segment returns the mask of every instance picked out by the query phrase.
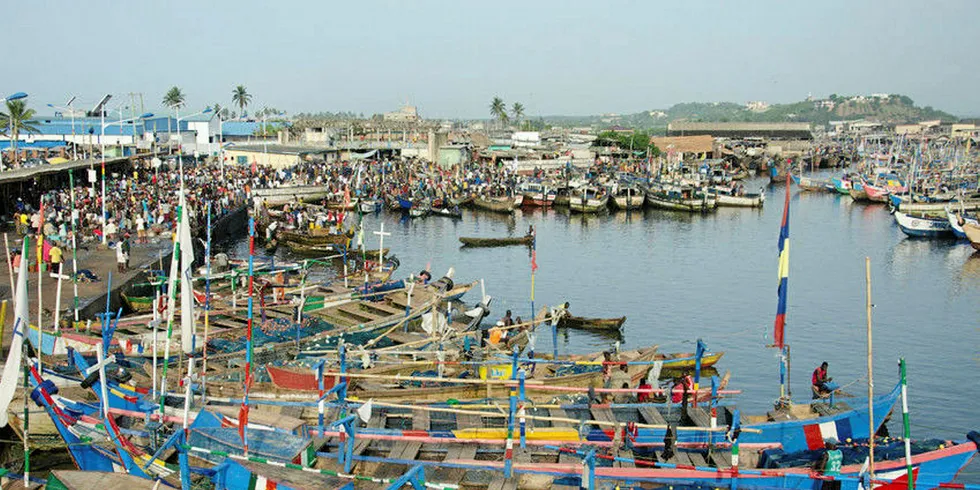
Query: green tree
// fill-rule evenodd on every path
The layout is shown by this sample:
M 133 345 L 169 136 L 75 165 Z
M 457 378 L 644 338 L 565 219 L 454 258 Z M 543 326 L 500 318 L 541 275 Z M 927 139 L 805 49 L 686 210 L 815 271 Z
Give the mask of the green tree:
M 248 93 L 246 87 L 243 85 L 238 85 L 233 91 L 232 100 L 234 104 L 238 106 L 243 117 L 244 117 L 246 108 L 252 100 L 252 95 Z
M 36 114 L 34 109 L 27 108 L 25 100 L 13 100 L 11 101 L 6 101 L 6 113 L 0 113 L 1 125 L 3 134 L 8 135 L 10 139 L 14 155 L 13 166 L 16 166 L 18 162 L 18 156 L 17 145 L 19 136 L 21 132 L 32 133 L 38 133 L 37 121 L 33 119 Z
M 492 100 L 490 106 L 490 113 L 493 119 L 495 119 L 499 122 L 505 122 L 508 118 L 505 102 L 498 96 L 495 96 Z
M 519 123 L 522 119 L 524 115 L 525 111 L 525 107 L 520 102 L 515 102 L 512 107 L 511 111 L 515 120 Z
M 172 86 L 165 94 L 162 101 L 164 105 L 172 109 L 178 109 L 184 106 L 186 97 L 180 88 L 176 86 Z

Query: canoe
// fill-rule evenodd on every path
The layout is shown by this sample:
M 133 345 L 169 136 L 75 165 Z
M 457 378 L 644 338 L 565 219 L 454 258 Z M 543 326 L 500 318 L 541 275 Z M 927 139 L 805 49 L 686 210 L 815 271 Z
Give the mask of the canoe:
M 953 211 L 950 207 L 946 207 L 946 215 L 955 236 L 962 239 L 968 239 L 963 227 L 968 224 L 978 225 L 980 222 L 977 217 L 973 217 L 965 216 L 961 213 Z
M 709 195 L 714 197 L 719 207 L 762 207 L 765 201 L 765 192 L 764 188 L 758 193 L 746 193 L 739 195 L 732 194 L 732 189 L 728 187 L 712 187 L 707 190 Z
M 436 386 L 412 387 L 401 387 L 379 386 L 375 383 L 365 383 L 355 387 L 353 394 L 362 399 L 371 399 L 393 401 L 397 400 L 414 402 L 433 401 L 444 401 L 451 398 L 459 400 L 491 398 L 495 396 L 505 396 L 510 390 L 503 385 L 468 384 L 464 385 L 444 385 L 433 377 L 432 383 Z M 545 382 L 547 387 L 527 391 L 527 399 L 534 401 L 548 401 L 560 394 L 566 394 L 560 387 L 573 387 L 584 388 L 602 386 L 604 377 L 599 366 L 584 372 L 579 372 L 572 374 L 560 374 L 555 365 L 539 365 L 528 379 L 529 382 Z M 633 361 L 642 362 L 655 360 L 657 353 L 657 346 L 644 349 L 624 352 L 620 353 L 620 361 Z M 634 385 L 647 375 L 650 365 L 628 365 L 628 373 Z M 509 370 L 510 363 L 505 361 L 501 365 L 504 371 Z M 597 358 L 593 356 L 582 360 L 602 361 L 601 355 Z M 559 388 L 552 391 L 547 388 Z
M 520 237 L 494 238 L 463 237 L 459 237 L 459 241 L 465 246 L 472 247 L 495 247 L 502 246 L 523 245 L 530 246 L 534 240 L 534 236 L 530 235 Z
M 343 253 L 343 245 L 332 245 L 328 244 L 322 245 L 305 244 L 289 241 L 283 243 L 295 254 L 309 256 L 319 256 L 338 255 Z M 349 257 L 361 256 L 361 249 L 349 249 L 347 253 Z M 369 257 L 372 256 L 377 257 L 378 249 L 366 250 Z M 387 254 L 391 249 L 385 248 L 383 253 Z
M 826 192 L 834 189 L 833 184 L 828 180 L 824 180 L 807 177 L 798 177 L 794 176 L 793 179 L 801 190 L 807 191 Z
M 708 212 L 716 209 L 718 203 L 716 199 L 705 194 L 701 197 L 685 198 L 678 196 L 672 196 L 664 193 L 648 192 L 646 196 L 646 203 L 652 207 L 661 209 L 692 212 Z
M 474 207 L 485 210 L 502 213 L 511 213 L 523 204 L 523 195 L 518 195 L 512 197 L 508 196 L 500 197 L 475 197 L 472 203 Z
M 945 216 L 941 218 L 923 215 L 913 215 L 904 213 L 896 210 L 894 213 L 895 219 L 902 232 L 911 237 L 936 237 L 938 238 L 954 236 L 952 226 Z
M 436 216 L 448 217 L 454 219 L 458 219 L 462 218 L 462 213 L 458 207 L 448 208 L 438 208 L 434 207 L 430 209 L 430 214 Z
M 292 242 L 307 245 L 324 245 L 333 244 L 346 246 L 354 235 L 354 231 L 350 230 L 343 234 L 331 233 L 324 230 L 309 232 L 301 232 L 281 230 L 278 234 L 279 241 Z
M 607 208 L 609 201 L 609 197 L 608 193 L 602 192 L 598 189 L 587 187 L 578 189 L 572 190 L 569 200 L 569 207 L 572 212 L 589 213 L 597 213 Z
M 980 225 L 968 223 L 963 226 L 964 233 L 974 249 L 980 250 Z
M 606 319 L 600 318 L 591 318 L 572 316 L 563 316 L 559 322 L 559 327 L 573 328 L 591 330 L 606 330 L 619 331 L 626 320 L 625 316 L 617 318 L 610 318 Z
M 140 296 L 132 295 L 121 291 L 120 296 L 128 311 L 136 313 L 146 313 L 151 312 L 153 307 L 154 297 L 148 296 Z

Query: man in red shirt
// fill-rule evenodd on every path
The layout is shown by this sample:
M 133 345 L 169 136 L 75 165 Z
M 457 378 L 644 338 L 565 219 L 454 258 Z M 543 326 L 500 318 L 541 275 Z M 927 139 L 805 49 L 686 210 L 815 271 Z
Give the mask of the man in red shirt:
M 813 398 L 820 398 L 831 393 L 831 389 L 826 385 L 833 379 L 828 376 L 828 369 L 829 365 L 826 361 L 813 371 L 811 381 L 813 392 Z

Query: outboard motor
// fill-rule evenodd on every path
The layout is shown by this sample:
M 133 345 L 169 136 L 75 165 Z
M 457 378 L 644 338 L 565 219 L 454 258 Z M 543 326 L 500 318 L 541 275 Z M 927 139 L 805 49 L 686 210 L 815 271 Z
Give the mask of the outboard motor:
M 443 293 L 445 293 L 453 289 L 454 283 L 451 278 L 447 276 L 443 276 L 443 277 L 429 284 L 433 288 Z
M 483 319 L 490 315 L 490 310 L 489 305 L 492 299 L 491 297 L 486 296 L 483 301 L 473 308 L 464 312 L 465 315 L 471 319 L 467 324 L 465 331 L 473 331 L 478 329 Z

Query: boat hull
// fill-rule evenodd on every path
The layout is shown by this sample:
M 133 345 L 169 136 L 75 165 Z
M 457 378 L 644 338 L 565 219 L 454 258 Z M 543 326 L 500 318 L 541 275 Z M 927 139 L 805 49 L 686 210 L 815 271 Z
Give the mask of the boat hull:
M 896 221 L 902 232 L 911 237 L 923 237 L 934 238 L 953 237 L 953 229 L 947 218 L 936 218 L 924 216 L 914 216 L 906 214 L 900 211 L 895 211 L 894 215 Z

